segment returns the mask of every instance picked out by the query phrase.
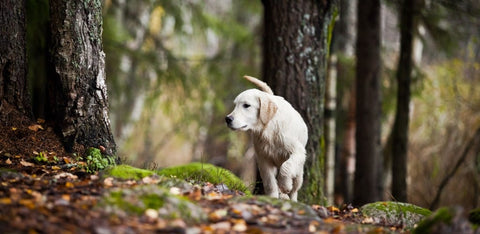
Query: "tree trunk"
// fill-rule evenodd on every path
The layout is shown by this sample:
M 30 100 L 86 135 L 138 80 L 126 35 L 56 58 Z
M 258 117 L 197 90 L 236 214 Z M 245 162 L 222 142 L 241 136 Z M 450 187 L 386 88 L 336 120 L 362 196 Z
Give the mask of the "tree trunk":
M 0 86 L 0 102 L 4 101 L 17 108 L 17 110 L 29 117 L 32 117 L 30 98 L 28 91 L 26 75 L 27 71 L 26 60 L 26 40 L 25 17 L 25 1 L 19 0 L 1 0 L 0 3 Z
M 356 75 L 356 163 L 353 204 L 360 205 L 378 200 L 379 196 L 377 188 L 377 177 L 379 175 L 381 155 L 380 132 L 381 103 L 380 98 L 380 69 L 381 65 L 380 58 L 380 0 L 367 0 L 363 1 L 358 1 L 357 21 L 358 20 L 356 52 L 357 58 Z
M 326 174 L 325 178 L 326 182 L 326 192 L 327 204 L 333 204 L 334 202 L 335 169 L 336 143 L 336 112 L 337 104 L 336 106 L 337 94 L 336 92 L 337 88 L 336 86 L 337 82 L 337 56 L 333 55 L 330 58 L 329 71 L 326 84 L 326 90 L 325 99 L 326 103 L 325 108 L 325 136 L 326 142 L 325 146 L 326 150 Z
M 51 0 L 50 4 L 53 63 L 54 63 L 53 91 L 51 99 L 57 124 L 67 150 L 71 151 L 76 143 L 88 147 L 106 148 L 105 153 L 111 155 L 115 153 L 115 143 L 111 132 L 108 111 L 107 91 L 105 81 L 105 55 L 102 49 L 102 8 L 100 0 L 73 1 L 65 0 Z
M 392 195 L 396 201 L 407 202 L 407 164 L 408 142 L 409 115 L 410 89 L 412 66 L 412 56 L 414 35 L 415 25 L 414 21 L 415 7 L 415 0 L 404 0 L 401 7 L 400 18 L 400 32 L 401 36 L 400 47 L 400 56 L 396 75 L 397 81 L 397 100 L 396 113 L 393 127 L 392 138 Z
M 323 122 L 325 83 L 327 59 L 331 29 L 332 12 L 335 6 L 334 1 L 316 1 L 312 0 L 290 1 L 263 0 L 264 8 L 264 47 L 263 76 L 265 80 L 276 94 L 285 97 L 302 116 L 307 124 L 309 132 L 309 140 L 307 144 L 307 161 L 305 165 L 304 182 L 299 194 L 299 200 L 309 203 L 324 203 L 324 151 Z

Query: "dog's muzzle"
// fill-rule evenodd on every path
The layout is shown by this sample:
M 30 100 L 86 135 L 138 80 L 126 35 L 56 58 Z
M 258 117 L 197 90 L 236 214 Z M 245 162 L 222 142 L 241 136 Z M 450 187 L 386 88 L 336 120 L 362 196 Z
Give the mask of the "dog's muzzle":
M 232 116 L 227 116 L 226 115 L 225 120 L 228 126 L 230 126 L 234 119 Z

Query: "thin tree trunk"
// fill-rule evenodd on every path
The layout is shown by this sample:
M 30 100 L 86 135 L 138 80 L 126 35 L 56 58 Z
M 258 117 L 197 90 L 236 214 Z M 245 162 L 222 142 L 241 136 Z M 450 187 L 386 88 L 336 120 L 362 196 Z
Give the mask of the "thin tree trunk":
M 397 71 L 397 100 L 396 113 L 393 127 L 392 138 L 392 195 L 396 201 L 407 202 L 407 164 L 408 142 L 410 89 L 412 66 L 412 58 L 414 35 L 415 26 L 414 22 L 415 0 L 404 0 L 401 8 L 400 19 L 400 31 L 401 35 L 400 48 L 400 56 Z
M 381 65 L 380 58 L 380 11 L 381 7 L 380 0 L 367 0 L 363 1 L 358 1 L 358 6 L 357 17 L 358 23 L 356 51 L 357 58 L 356 75 L 356 162 L 353 204 L 360 205 L 375 201 L 379 199 L 377 180 L 377 176 L 379 176 L 379 163 L 381 154 L 380 133 L 381 102 L 380 97 L 380 69 Z
M 304 182 L 299 194 L 299 201 L 320 203 L 324 200 L 324 168 L 323 117 L 326 69 L 329 44 L 328 40 L 331 29 L 332 12 L 335 6 L 335 1 L 316 1 L 312 0 L 290 1 L 263 0 L 264 8 L 264 51 L 263 75 L 264 79 L 272 88 L 275 93 L 284 97 L 298 110 L 306 122 L 309 130 L 309 140 L 307 146 L 307 161 L 305 165 Z
M 111 155 L 115 153 L 115 143 L 111 131 L 108 110 L 107 90 L 105 80 L 105 55 L 102 49 L 102 8 L 100 0 L 73 1 L 65 0 L 51 0 L 50 5 L 53 61 L 55 73 L 54 82 L 56 92 L 53 97 L 54 115 L 67 150 L 72 150 L 76 142 L 86 147 L 105 147 L 106 153 Z
M 28 91 L 26 75 L 27 71 L 26 50 L 26 39 L 25 16 L 26 6 L 24 0 L 1 0 L 0 3 L 0 86 L 0 102 L 5 101 L 22 113 L 29 117 L 32 117 L 30 98 Z
M 333 54 L 330 59 L 329 74 L 327 78 L 326 91 L 325 122 L 326 154 L 326 190 L 327 204 L 333 204 L 334 202 L 335 168 L 336 142 L 336 117 L 336 91 L 337 75 L 336 71 L 337 63 L 337 57 Z

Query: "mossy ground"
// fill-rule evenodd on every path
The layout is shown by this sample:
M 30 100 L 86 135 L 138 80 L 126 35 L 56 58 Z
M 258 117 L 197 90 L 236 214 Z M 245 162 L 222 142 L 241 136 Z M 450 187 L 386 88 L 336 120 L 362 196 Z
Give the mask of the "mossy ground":
M 138 180 L 148 176 L 154 175 L 156 173 L 155 172 L 148 170 L 137 168 L 127 165 L 117 165 L 119 166 L 114 166 L 109 168 L 104 172 L 104 176 L 110 176 L 122 179 L 129 179 Z
M 213 184 L 225 184 L 229 189 L 236 190 L 243 192 L 247 195 L 251 195 L 251 192 L 241 179 L 236 176 L 231 172 L 223 168 L 217 167 L 211 164 L 195 162 L 190 164 L 162 169 L 156 172 L 160 175 L 168 177 L 173 177 L 186 180 L 193 180 L 199 182 L 209 182 Z

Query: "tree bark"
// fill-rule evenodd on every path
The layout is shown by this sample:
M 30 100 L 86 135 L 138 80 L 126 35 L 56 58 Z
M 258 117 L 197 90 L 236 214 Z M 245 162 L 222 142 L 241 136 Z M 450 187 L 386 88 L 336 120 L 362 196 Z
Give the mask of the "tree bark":
M 65 0 L 50 0 L 50 6 L 53 61 L 54 65 L 53 90 L 51 99 L 57 124 L 67 150 L 71 151 L 76 143 L 88 147 L 106 148 L 105 153 L 111 155 L 115 154 L 115 143 L 111 131 L 108 110 L 107 90 L 105 80 L 105 55 L 102 48 L 102 8 L 100 0 L 73 1 Z
M 298 110 L 306 122 L 309 130 L 309 140 L 307 144 L 307 160 L 304 173 L 304 183 L 299 194 L 299 200 L 309 203 L 313 202 L 318 203 L 324 202 L 324 160 L 325 155 L 324 149 L 323 124 L 325 83 L 329 43 L 328 39 L 331 33 L 331 27 L 332 13 L 335 6 L 335 1 L 316 1 L 312 0 L 288 1 L 263 0 L 264 10 L 264 47 L 263 76 L 265 80 L 276 94 L 282 96 L 292 104 L 294 108 Z
M 408 145 L 409 112 L 409 106 L 411 93 L 410 88 L 412 68 L 413 60 L 412 62 L 413 44 L 414 40 L 416 5 L 415 0 L 404 0 L 401 7 L 400 18 L 400 56 L 396 75 L 397 81 L 397 100 L 396 113 L 393 127 L 392 138 L 392 196 L 398 201 L 403 202 L 407 202 L 407 167 Z
M 27 75 L 26 46 L 25 12 L 26 8 L 25 1 L 21 0 L 1 0 L 0 3 L 0 86 L 0 101 L 5 101 L 22 113 L 29 117 L 32 117 L 30 97 L 28 93 L 26 74 Z
M 357 16 L 358 24 L 356 50 L 357 59 L 356 72 L 356 160 L 354 191 L 354 197 L 353 201 L 355 205 L 360 205 L 378 200 L 379 199 L 377 177 L 379 175 L 381 155 L 380 132 L 381 103 L 380 96 L 380 69 L 381 65 L 380 56 L 380 0 L 366 0 L 364 1 L 358 1 Z

